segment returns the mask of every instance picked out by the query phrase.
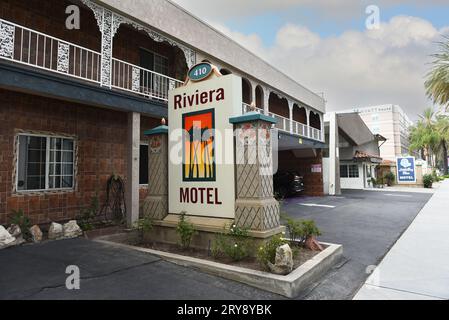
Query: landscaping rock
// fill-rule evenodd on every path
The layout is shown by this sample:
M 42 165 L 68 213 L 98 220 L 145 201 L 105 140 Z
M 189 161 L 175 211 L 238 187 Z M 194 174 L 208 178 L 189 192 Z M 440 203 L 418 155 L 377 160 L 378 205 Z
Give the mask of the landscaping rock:
M 17 225 L 14 224 L 10 226 L 7 231 L 12 235 L 10 236 L 12 236 L 16 238 L 22 235 L 22 233 L 21 228 Z
M 323 251 L 324 249 L 318 241 L 313 237 L 309 237 L 305 242 L 305 247 L 310 250 L 315 251 Z
M 38 243 L 42 241 L 43 239 L 43 234 L 39 226 L 35 225 L 29 229 L 31 237 L 31 239 L 34 243 Z
M 292 272 L 294 264 L 293 259 L 293 254 L 291 249 L 289 245 L 287 244 L 286 244 L 276 249 L 275 265 L 274 263 L 274 265 L 270 263 L 269 262 L 269 267 L 272 273 L 280 275 L 286 275 Z
M 63 226 L 64 238 L 70 239 L 71 238 L 75 238 L 81 236 L 83 233 L 82 229 L 79 227 L 76 220 L 71 220 L 73 221 L 70 221 Z
M 12 224 L 9 229 L 8 227 L 8 232 L 16 239 L 13 245 L 20 245 L 26 242 L 23 237 L 23 235 L 21 229 L 18 225 Z
M 57 223 L 53 222 L 50 227 L 48 233 L 48 238 L 51 240 L 58 240 L 64 238 L 64 230 L 62 225 Z
M 3 249 L 14 245 L 14 243 L 16 240 L 16 238 L 11 235 L 4 227 L 0 225 L 0 249 Z

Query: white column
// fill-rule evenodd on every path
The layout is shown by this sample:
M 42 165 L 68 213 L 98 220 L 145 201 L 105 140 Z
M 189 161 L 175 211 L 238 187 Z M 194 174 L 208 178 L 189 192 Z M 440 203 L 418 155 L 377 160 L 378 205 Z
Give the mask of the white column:
M 270 92 L 268 88 L 264 88 L 264 112 L 267 116 L 269 112 L 269 102 Z
M 321 137 L 320 137 L 323 142 L 325 141 L 325 129 L 324 118 L 324 114 L 320 114 L 321 130 Z
M 290 100 L 288 100 L 289 110 L 290 127 L 290 133 L 293 133 L 293 112 L 294 102 Z
M 341 194 L 340 176 L 339 163 L 339 156 L 338 147 L 339 143 L 338 134 L 338 128 L 337 117 L 335 112 L 331 112 L 329 115 L 329 177 L 329 195 L 337 195 Z
M 139 218 L 139 173 L 140 151 L 140 113 L 128 113 L 128 139 L 126 148 L 127 156 L 127 176 L 125 190 L 126 194 L 125 197 L 127 213 L 127 221 L 128 227 L 132 227 Z

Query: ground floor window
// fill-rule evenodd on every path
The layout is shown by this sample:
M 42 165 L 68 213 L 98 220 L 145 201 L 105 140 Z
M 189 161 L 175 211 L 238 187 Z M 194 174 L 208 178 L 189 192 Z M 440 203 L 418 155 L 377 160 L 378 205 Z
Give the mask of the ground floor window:
M 33 135 L 25 135 L 19 135 L 18 155 L 17 186 L 17 191 L 39 191 L 63 189 L 72 189 L 74 186 L 74 172 L 75 144 L 74 139 L 58 137 Z
M 359 178 L 359 169 L 358 165 L 341 165 L 340 168 L 340 177 L 343 178 Z
M 139 177 L 139 181 L 140 185 L 147 185 L 149 182 L 149 173 L 148 168 L 149 164 L 148 153 L 149 152 L 148 145 L 142 144 L 140 146 L 140 162 Z

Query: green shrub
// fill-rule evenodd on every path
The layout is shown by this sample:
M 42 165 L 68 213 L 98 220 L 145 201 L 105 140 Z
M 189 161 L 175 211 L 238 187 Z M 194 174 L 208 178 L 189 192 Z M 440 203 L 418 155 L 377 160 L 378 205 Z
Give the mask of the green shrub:
M 306 240 L 311 237 L 321 236 L 321 232 L 318 228 L 313 220 L 304 220 L 302 221 L 303 235 L 305 239 Z
M 283 214 L 283 218 L 286 222 L 286 228 L 289 235 L 290 244 L 293 248 L 297 244 L 302 244 L 310 237 L 320 236 L 321 232 L 318 228 L 313 220 L 296 220 L 288 217 L 287 215 Z
M 17 210 L 19 211 L 13 210 L 12 212 L 12 216 L 10 220 L 10 224 L 18 225 L 20 227 L 23 237 L 27 241 L 31 239 L 31 235 L 29 230 L 31 227 L 31 222 L 29 218 L 25 215 L 22 209 Z
M 134 227 L 139 233 L 141 240 L 143 240 L 144 235 L 147 233 L 152 231 L 153 227 L 153 220 L 149 215 L 145 215 L 144 217 L 140 219 L 136 222 Z
M 289 237 L 290 241 L 292 244 L 297 240 L 302 241 L 304 237 L 303 230 L 303 225 L 301 221 L 302 220 L 295 220 L 290 218 L 286 218 L 286 227 Z
M 423 183 L 425 188 L 432 188 L 434 180 L 434 178 L 431 174 L 427 174 L 423 176 Z
M 225 227 L 224 233 L 217 234 L 212 244 L 211 253 L 214 258 L 217 258 L 221 256 L 225 256 L 229 258 L 234 261 L 240 261 L 246 258 L 251 255 L 252 249 L 253 251 L 251 240 L 247 229 L 240 228 L 235 225 L 228 229 Z
M 78 223 L 80 227 L 83 231 L 89 231 L 93 229 L 94 229 L 94 222 L 95 218 L 99 215 L 100 208 L 99 199 L 98 195 L 96 194 L 91 200 L 89 207 L 85 208 L 82 209 L 79 217 L 78 218 Z
M 192 224 L 186 220 L 186 214 L 187 213 L 183 212 L 180 217 L 176 230 L 177 233 L 180 238 L 180 245 L 183 250 L 185 250 L 189 249 L 193 237 L 196 233 L 196 231 L 193 224 Z
M 283 239 L 281 235 L 279 235 L 271 238 L 270 240 L 260 247 L 257 253 L 257 259 L 261 265 L 261 266 L 267 270 L 269 269 L 269 263 L 270 263 L 274 264 L 275 262 L 276 252 L 277 248 L 289 242 L 284 239 Z
M 389 172 L 385 174 L 384 178 L 388 186 L 392 186 L 395 181 L 396 178 L 394 173 L 390 172 Z

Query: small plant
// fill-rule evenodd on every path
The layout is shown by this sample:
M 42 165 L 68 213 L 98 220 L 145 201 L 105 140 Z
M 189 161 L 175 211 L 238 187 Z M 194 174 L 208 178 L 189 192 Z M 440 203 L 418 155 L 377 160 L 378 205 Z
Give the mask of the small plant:
M 134 228 L 139 232 L 140 239 L 143 240 L 144 235 L 147 233 L 151 232 L 153 228 L 153 220 L 149 215 L 145 215 L 145 216 L 137 221 Z
M 296 220 L 286 217 L 286 227 L 289 237 L 291 245 L 295 243 L 295 241 L 300 240 L 303 238 L 303 228 L 302 223 L 300 220 Z
M 384 178 L 386 182 L 386 183 L 388 186 L 392 186 L 396 178 L 394 173 L 390 172 L 389 172 L 385 174 Z
M 321 235 L 321 231 L 318 228 L 313 220 L 303 220 L 302 223 L 303 235 L 305 239 L 306 240 L 310 238 L 319 236 Z
M 89 207 L 82 209 L 80 214 L 78 223 L 80 227 L 83 231 L 89 231 L 93 229 L 94 229 L 94 227 L 93 223 L 96 217 L 98 216 L 100 208 L 99 199 L 98 195 L 96 194 L 92 199 L 90 204 Z
M 288 241 L 284 239 L 283 239 L 281 235 L 273 236 L 270 240 L 260 247 L 257 253 L 257 259 L 261 265 L 264 269 L 269 270 L 269 263 L 273 264 L 275 263 L 276 251 L 279 247 L 288 243 Z
M 225 256 L 229 257 L 232 261 L 240 261 L 246 258 L 251 255 L 252 248 L 249 237 L 248 229 L 241 228 L 233 224 L 228 230 L 225 226 L 225 230 L 222 234 L 217 234 L 212 244 L 211 251 L 212 255 L 215 259 L 221 256 Z
M 177 233 L 180 238 L 180 245 L 183 250 L 185 250 L 189 249 L 192 239 L 196 232 L 193 224 L 189 223 L 186 219 L 186 212 L 182 212 L 176 230 Z
M 430 188 L 428 189 L 432 188 L 434 180 L 433 176 L 431 174 L 427 174 L 423 176 L 423 180 L 424 188 Z
M 377 185 L 377 181 L 373 176 L 372 178 L 370 178 L 371 185 L 374 189 Z
M 19 226 L 21 230 L 23 237 L 27 241 L 31 239 L 31 235 L 29 230 L 31 227 L 31 222 L 29 218 L 25 215 L 22 209 L 17 210 L 19 211 L 13 210 L 12 212 L 12 216 L 10 220 L 10 224 L 13 224 Z

